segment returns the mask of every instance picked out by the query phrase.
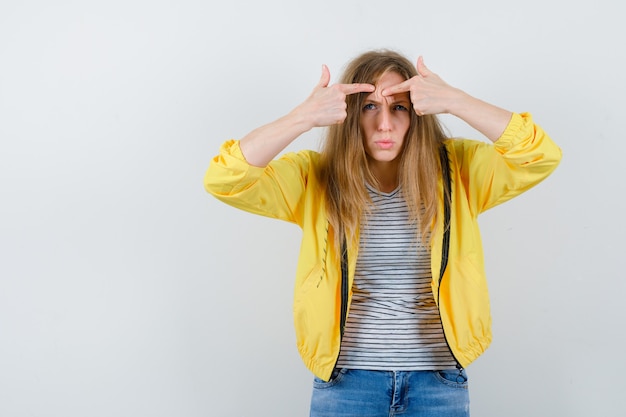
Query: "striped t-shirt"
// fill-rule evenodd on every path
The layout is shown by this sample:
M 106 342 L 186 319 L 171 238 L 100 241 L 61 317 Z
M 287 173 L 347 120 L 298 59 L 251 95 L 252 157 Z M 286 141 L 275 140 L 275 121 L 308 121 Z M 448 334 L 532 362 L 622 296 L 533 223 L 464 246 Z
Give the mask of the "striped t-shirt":
M 438 370 L 454 368 L 456 363 L 445 340 L 440 317 L 431 289 L 430 254 L 418 238 L 414 223 L 409 221 L 408 208 L 399 188 L 390 193 L 382 193 L 368 186 L 373 205 L 371 212 L 361 224 L 359 254 L 357 259 L 352 301 L 346 324 L 337 366 L 343 368 L 375 370 Z

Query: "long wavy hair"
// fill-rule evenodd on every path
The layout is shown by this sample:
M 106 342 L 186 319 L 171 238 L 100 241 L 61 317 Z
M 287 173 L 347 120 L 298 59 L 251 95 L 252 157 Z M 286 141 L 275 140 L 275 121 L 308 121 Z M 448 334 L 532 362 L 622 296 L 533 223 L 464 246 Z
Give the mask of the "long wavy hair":
M 351 241 L 355 238 L 360 222 L 368 213 L 372 202 L 365 186 L 366 182 L 376 186 L 378 182 L 369 167 L 364 144 L 364 139 L 360 124 L 361 112 L 364 101 L 369 93 L 347 95 L 347 117 L 343 123 L 329 127 L 321 151 L 321 179 L 326 188 L 327 210 L 330 224 L 334 230 L 335 247 L 340 248 L 343 240 Z M 418 116 L 411 108 L 410 125 L 399 157 L 398 180 L 408 207 L 410 219 L 416 226 L 416 233 L 429 248 L 429 238 L 436 222 L 439 193 L 438 181 L 441 176 L 441 168 L 439 160 L 439 148 L 447 137 L 436 115 Z M 403 55 L 391 50 L 376 50 L 363 53 L 347 64 L 340 83 L 366 83 L 375 84 L 385 73 L 396 72 L 406 80 L 418 74 L 415 66 Z

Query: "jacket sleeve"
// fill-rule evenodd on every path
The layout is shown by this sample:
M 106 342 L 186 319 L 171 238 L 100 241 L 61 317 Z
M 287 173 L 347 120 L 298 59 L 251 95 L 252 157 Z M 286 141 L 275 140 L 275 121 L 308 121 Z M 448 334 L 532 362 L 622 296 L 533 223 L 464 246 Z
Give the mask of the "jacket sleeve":
M 531 115 L 527 113 L 518 114 L 514 113 L 502 136 L 494 144 L 476 141 L 453 140 L 454 155 L 460 175 L 455 179 L 462 181 L 472 211 L 475 215 L 511 199 L 536 185 L 552 173 L 561 161 L 562 151 L 541 128 L 533 122 Z
M 222 144 L 219 154 L 212 159 L 204 177 L 204 185 L 207 192 L 229 205 L 255 214 L 278 219 L 294 223 L 301 224 L 301 203 L 304 196 L 312 154 L 309 150 L 296 153 L 288 153 L 273 161 L 264 168 L 252 166 L 245 159 L 239 146 L 239 141 L 229 140 Z

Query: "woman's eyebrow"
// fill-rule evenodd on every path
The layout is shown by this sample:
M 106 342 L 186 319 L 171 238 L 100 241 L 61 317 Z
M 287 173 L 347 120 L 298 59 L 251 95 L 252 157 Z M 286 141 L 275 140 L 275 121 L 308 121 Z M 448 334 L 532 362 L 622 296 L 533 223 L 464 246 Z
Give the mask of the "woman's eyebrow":
M 385 103 L 391 104 L 406 103 L 410 103 L 410 100 L 407 98 L 401 97 L 403 98 L 394 99 L 395 96 L 387 96 L 391 99 L 389 100 L 384 100 Z M 371 98 L 367 97 L 364 102 L 367 102 L 375 104 L 379 104 L 383 103 L 383 102 L 375 98 Z

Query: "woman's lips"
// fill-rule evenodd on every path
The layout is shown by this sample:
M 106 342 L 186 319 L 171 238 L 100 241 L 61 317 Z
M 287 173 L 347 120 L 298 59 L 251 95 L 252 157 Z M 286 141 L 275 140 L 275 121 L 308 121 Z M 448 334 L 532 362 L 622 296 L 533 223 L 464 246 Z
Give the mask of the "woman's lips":
M 384 149 L 389 149 L 394 146 L 394 142 L 390 140 L 378 140 L 380 141 L 375 141 L 375 142 L 379 148 Z

